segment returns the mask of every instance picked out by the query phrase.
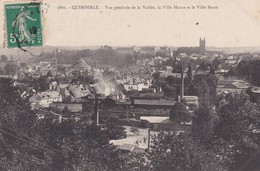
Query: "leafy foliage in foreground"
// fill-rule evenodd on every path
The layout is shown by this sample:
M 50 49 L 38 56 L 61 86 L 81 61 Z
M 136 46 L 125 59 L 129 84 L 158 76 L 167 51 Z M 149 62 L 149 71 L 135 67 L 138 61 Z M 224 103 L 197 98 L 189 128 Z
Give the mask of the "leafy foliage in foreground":
M 152 145 L 150 151 L 141 154 L 131 153 L 123 153 L 117 150 L 115 146 L 108 143 L 110 139 L 124 138 L 124 130 L 115 122 L 107 121 L 111 123 L 102 128 L 89 124 L 87 117 L 76 122 L 73 120 L 66 120 L 60 123 L 48 117 L 42 120 L 37 119 L 37 114 L 30 110 L 27 104 L 20 96 L 19 89 L 11 86 L 12 81 L 8 79 L 0 79 L 0 112 L 1 116 L 0 121 L 0 170 L 12 170 L 16 171 L 31 170 L 101 170 L 109 171 L 126 170 L 132 170 L 136 171 L 141 170 L 180 170 L 191 171 L 196 170 L 200 171 L 213 170 L 219 171 L 226 170 L 236 170 L 244 165 L 250 157 L 254 155 L 259 145 L 259 135 L 254 132 L 260 129 L 259 105 L 251 102 L 246 94 L 241 93 L 226 95 L 225 102 L 218 106 L 215 112 L 201 106 L 194 114 L 193 123 L 193 130 L 191 134 L 179 135 L 175 132 L 161 132 L 154 136 Z

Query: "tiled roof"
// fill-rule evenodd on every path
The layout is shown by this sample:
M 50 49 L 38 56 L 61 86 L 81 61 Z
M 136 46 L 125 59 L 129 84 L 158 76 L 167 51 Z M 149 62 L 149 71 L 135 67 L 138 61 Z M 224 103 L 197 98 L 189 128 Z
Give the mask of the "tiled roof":
M 120 146 L 117 148 L 121 150 L 132 151 L 135 147 L 135 145 L 131 144 L 124 144 Z
M 153 99 L 135 99 L 134 102 L 135 105 L 150 105 L 154 106 L 159 105 L 163 105 L 167 106 L 170 105 L 174 105 L 175 103 L 175 101 L 173 100 L 166 100 L 162 99 L 164 100 L 159 99 L 161 100 Z
M 149 117 L 145 116 L 141 116 L 140 119 L 141 120 L 145 120 L 149 122 L 150 123 L 166 123 L 170 122 L 169 119 L 169 117 L 154 116 L 147 116 Z

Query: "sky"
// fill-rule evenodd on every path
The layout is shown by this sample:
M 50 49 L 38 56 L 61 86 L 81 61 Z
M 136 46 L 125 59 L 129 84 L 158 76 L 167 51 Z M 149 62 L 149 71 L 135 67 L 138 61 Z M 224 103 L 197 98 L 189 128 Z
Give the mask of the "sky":
M 260 0 L 159 0 L 123 0 L 77 0 L 73 1 L 67 0 L 41 0 L 43 12 L 42 16 L 44 41 L 44 46 L 99 46 L 103 45 L 118 46 L 144 46 L 148 45 L 155 46 L 198 46 L 200 37 L 205 37 L 207 46 L 223 47 L 260 46 Z M 194 6 L 196 9 L 142 9 L 143 5 L 160 6 L 165 5 L 176 6 Z M 113 7 L 118 6 L 140 6 L 141 9 L 109 10 L 104 7 L 109 6 Z M 78 6 L 80 5 L 98 5 L 100 9 L 94 9 L 90 10 L 84 9 L 73 10 L 73 6 Z M 217 6 L 219 9 L 198 9 L 197 5 L 213 6 Z M 1 26 L 0 33 L 0 41 L 4 36 L 5 32 Z M 1 0 L 0 5 L 2 14 L 4 17 L 3 1 Z M 68 9 L 56 9 L 60 5 L 64 6 Z M 1 19 L 0 24 L 4 26 L 4 21 Z M 0 48 L 4 47 L 1 43 Z

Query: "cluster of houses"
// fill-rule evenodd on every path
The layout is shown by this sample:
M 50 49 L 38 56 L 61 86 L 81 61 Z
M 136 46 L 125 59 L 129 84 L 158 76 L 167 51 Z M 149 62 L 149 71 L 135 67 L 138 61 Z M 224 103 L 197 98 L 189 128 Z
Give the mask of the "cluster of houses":
M 129 119 L 123 124 L 131 126 L 136 124 L 140 126 L 144 123 L 148 123 L 151 128 L 158 129 L 175 128 L 177 124 L 169 120 L 169 114 L 173 107 L 178 102 L 173 98 L 166 98 L 162 92 L 161 87 L 159 89 L 151 88 L 154 73 L 159 73 L 160 77 L 165 78 L 169 76 L 173 76 L 177 78 L 188 78 L 187 73 L 173 73 L 174 66 L 162 66 L 163 63 L 172 58 L 173 53 L 169 47 L 132 47 L 128 48 L 117 48 L 118 53 L 130 53 L 137 52 L 155 56 L 151 58 L 138 59 L 135 65 L 119 68 L 111 67 L 105 68 L 91 67 L 85 60 L 81 59 L 76 60 L 74 64 L 58 64 L 55 54 L 50 62 L 40 62 L 35 68 L 28 66 L 28 69 L 17 73 L 14 79 L 22 80 L 29 74 L 34 75 L 63 78 L 68 78 L 72 79 L 77 75 L 86 76 L 90 74 L 100 81 L 94 84 L 90 84 L 52 81 L 49 85 L 48 91 L 38 92 L 33 89 L 22 89 L 21 96 L 29 99 L 32 109 L 39 110 L 51 109 L 61 113 L 66 108 L 71 112 L 75 114 L 79 113 L 83 114 L 88 113 L 101 116 L 112 114 L 122 119 Z M 245 81 L 239 80 L 228 80 L 220 79 L 216 90 L 217 94 L 232 92 L 239 92 L 247 90 L 251 85 Z M 128 96 L 121 91 L 116 91 L 114 84 L 103 80 L 104 69 L 114 73 L 116 83 L 121 84 L 126 91 L 137 91 L 141 94 L 138 96 L 133 95 Z M 200 54 L 194 54 L 188 55 L 185 53 L 180 53 L 174 58 L 179 61 L 183 58 L 190 57 L 191 59 L 206 58 L 208 54 L 205 49 L 205 45 L 201 40 L 200 49 Z M 197 96 L 185 96 L 183 91 L 178 99 L 184 99 L 191 110 L 199 105 Z M 228 65 L 235 65 L 244 58 L 240 55 L 231 55 L 226 58 L 224 63 Z M 223 57 L 223 54 L 216 52 L 209 54 L 214 57 Z M 251 91 L 256 94 L 260 94 L 260 90 L 255 86 Z M 27 87 L 22 83 L 16 81 L 13 86 Z M 228 70 L 218 70 L 215 75 L 222 75 Z M 177 126 L 185 129 L 191 124 L 182 124 Z M 93 93 L 93 89 L 99 90 L 100 96 Z M 156 56 L 157 52 L 163 53 L 165 57 Z M 122 147 L 133 150 L 132 146 L 126 145 Z M 103 86 L 104 84 L 104 88 L 99 88 Z

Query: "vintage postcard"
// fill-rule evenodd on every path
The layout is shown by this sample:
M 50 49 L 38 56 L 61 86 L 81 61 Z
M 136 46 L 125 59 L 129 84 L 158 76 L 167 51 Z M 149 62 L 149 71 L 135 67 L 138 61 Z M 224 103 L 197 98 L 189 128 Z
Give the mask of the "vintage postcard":
M 165 171 L 260 171 L 260 15 L 260 0 L 76 0 L 0 0 L 0 160 L 0 170 L 11 171 Z

